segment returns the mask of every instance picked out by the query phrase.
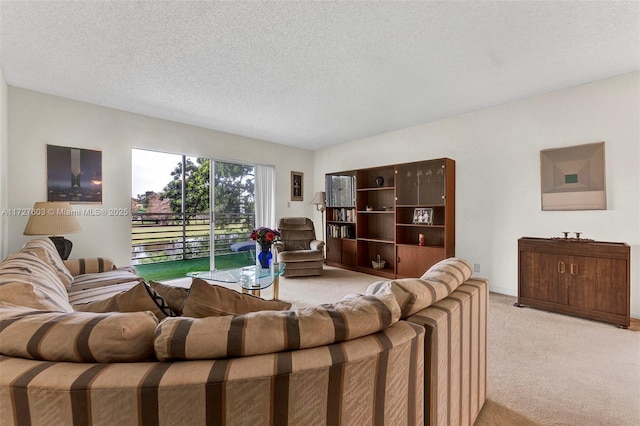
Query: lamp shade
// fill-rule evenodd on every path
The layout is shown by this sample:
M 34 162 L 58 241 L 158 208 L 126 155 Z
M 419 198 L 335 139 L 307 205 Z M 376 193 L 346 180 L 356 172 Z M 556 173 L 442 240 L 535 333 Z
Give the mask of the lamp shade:
M 33 210 L 23 233 L 25 235 L 59 235 L 77 233 L 81 231 L 81 227 L 79 221 L 77 220 L 76 213 L 68 202 L 35 202 Z
M 314 197 L 310 203 L 310 204 L 319 205 L 324 205 L 325 203 L 325 192 L 321 191 L 315 193 Z

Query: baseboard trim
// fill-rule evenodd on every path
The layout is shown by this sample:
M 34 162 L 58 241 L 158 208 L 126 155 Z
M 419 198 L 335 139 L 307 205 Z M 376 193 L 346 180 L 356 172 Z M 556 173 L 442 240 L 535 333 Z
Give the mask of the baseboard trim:
M 505 295 L 513 296 L 517 297 L 517 290 L 515 290 L 507 288 L 497 287 L 490 284 L 490 291 L 496 293 L 502 294 Z

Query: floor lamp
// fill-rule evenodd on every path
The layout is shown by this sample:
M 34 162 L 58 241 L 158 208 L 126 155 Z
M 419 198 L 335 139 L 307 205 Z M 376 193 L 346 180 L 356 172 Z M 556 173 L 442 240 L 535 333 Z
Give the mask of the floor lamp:
M 326 249 L 325 232 L 324 216 L 325 208 L 325 192 L 320 191 L 316 192 L 310 204 L 314 204 L 317 211 L 321 212 L 322 232 L 322 240 L 325 244 L 323 247 L 323 259 L 326 264 L 325 247 Z

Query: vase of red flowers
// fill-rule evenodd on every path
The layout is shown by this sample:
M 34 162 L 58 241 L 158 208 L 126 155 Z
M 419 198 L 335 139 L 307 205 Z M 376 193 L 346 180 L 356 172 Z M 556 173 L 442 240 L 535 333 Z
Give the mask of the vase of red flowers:
M 257 256 L 259 263 L 262 268 L 269 268 L 272 261 L 273 256 L 271 252 L 271 247 L 280 235 L 280 231 L 265 227 L 260 227 L 253 230 L 251 234 L 251 239 L 257 242 L 260 246 L 260 251 Z

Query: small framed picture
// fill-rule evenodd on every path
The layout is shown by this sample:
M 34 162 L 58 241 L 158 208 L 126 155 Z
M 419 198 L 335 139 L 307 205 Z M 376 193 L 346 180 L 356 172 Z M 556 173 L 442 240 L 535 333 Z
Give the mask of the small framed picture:
M 433 208 L 414 208 L 413 223 L 416 224 L 424 224 L 431 225 L 433 222 Z
M 291 171 L 291 201 L 303 201 L 303 173 L 301 172 Z

